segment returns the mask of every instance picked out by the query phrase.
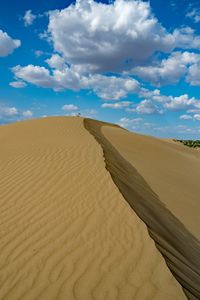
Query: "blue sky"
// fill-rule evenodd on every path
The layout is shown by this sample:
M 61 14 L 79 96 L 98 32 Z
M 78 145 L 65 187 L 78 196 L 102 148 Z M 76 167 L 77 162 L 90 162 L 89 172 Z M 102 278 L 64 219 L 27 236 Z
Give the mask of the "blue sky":
M 80 112 L 84 116 L 116 123 L 136 132 L 163 137 L 186 138 L 196 139 L 200 136 L 200 1 L 176 0 L 167 1 L 157 0 L 148 1 L 132 0 L 100 1 L 86 0 L 72 1 L 54 0 L 44 1 L 12 1 L 12 8 L 9 1 L 0 4 L 0 82 L 1 89 L 0 102 L 0 125 L 21 120 L 56 115 L 75 115 Z

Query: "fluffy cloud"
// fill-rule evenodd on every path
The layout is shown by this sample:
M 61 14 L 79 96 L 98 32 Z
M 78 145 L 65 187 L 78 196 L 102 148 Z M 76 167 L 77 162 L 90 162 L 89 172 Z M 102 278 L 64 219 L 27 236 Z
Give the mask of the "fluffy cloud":
M 18 109 L 15 107 L 0 106 L 0 119 L 3 119 L 9 121 L 7 122 L 20 120 L 27 119 L 28 119 L 32 117 L 33 116 L 33 112 L 30 110 L 23 111 Z
M 159 107 L 150 100 L 148 99 L 144 99 L 146 100 L 141 101 L 136 107 L 135 111 L 140 114 L 162 114 L 163 112 Z
M 36 15 L 32 14 L 32 11 L 31 10 L 27 10 L 25 13 L 24 18 L 23 16 L 24 24 L 26 27 L 32 25 L 35 19 L 36 19 Z
M 195 8 L 194 8 L 189 11 L 188 12 L 186 15 L 186 17 L 187 17 L 193 20 L 195 24 L 196 23 L 199 23 L 200 21 L 200 10 Z
M 64 60 L 61 56 L 57 54 L 53 54 L 50 59 L 46 59 L 46 61 L 51 68 L 59 69 L 63 69 L 67 67 Z
M 164 107 L 170 110 L 176 111 L 183 110 L 188 110 L 194 108 L 200 108 L 200 101 L 193 97 L 191 98 L 186 94 L 185 94 L 178 97 L 170 97 L 170 101 L 164 104 Z
M 22 80 L 40 87 L 53 89 L 56 91 L 60 91 L 65 89 L 78 90 L 81 88 L 81 79 L 78 73 L 74 72 L 71 68 L 66 67 L 66 68 L 62 70 L 56 69 L 52 71 L 52 75 L 49 70 L 49 69 L 40 66 L 28 65 L 24 67 L 23 67 L 19 65 L 12 68 L 12 72 L 14 73 L 15 77 Z
M 123 78 L 112 76 L 105 76 L 96 74 L 85 79 L 83 84 L 86 88 L 90 88 L 101 98 L 105 100 L 120 100 L 118 99 L 124 98 L 130 93 L 135 93 L 139 92 L 139 82 L 134 79 L 130 78 Z
M 121 78 L 113 76 L 106 76 L 98 74 L 91 76 L 86 77 L 77 73 L 74 69 L 67 66 L 63 69 L 54 69 L 51 74 L 49 70 L 45 67 L 29 65 L 24 67 L 18 65 L 12 68 L 12 70 L 16 78 L 17 78 L 44 88 L 51 88 L 57 91 L 65 89 L 80 90 L 81 88 L 86 89 L 91 89 L 101 98 L 107 100 L 118 100 L 122 98 L 127 96 L 128 93 L 137 93 L 139 89 L 139 82 L 131 78 Z
M 118 123 L 119 125 L 126 128 L 127 127 L 135 126 L 136 125 L 140 123 L 142 123 L 140 122 L 144 120 L 141 118 L 135 118 L 131 119 L 124 117 L 120 119 Z
M 175 29 L 173 33 L 173 36 L 176 42 L 175 43 L 175 48 L 190 49 L 200 49 L 200 36 L 197 36 L 195 33 L 194 29 L 193 29 L 189 27 L 184 27 L 180 29 Z
M 12 117 L 18 115 L 19 112 L 18 112 L 17 108 L 13 107 L 0 107 L 0 118 L 7 117 Z
M 102 104 L 102 108 L 106 108 L 119 109 L 124 108 L 129 106 L 131 102 L 127 101 L 121 101 L 123 102 L 110 103 L 106 103 Z
M 8 55 L 12 53 L 16 48 L 20 47 L 21 43 L 20 40 L 14 39 L 11 38 L 7 33 L 0 30 L 0 57 L 3 57 Z
M 132 73 L 137 75 L 146 81 L 150 82 L 157 86 L 160 86 L 168 84 L 175 83 L 184 75 L 186 74 L 188 69 L 186 68 L 198 62 L 200 62 L 200 54 L 192 53 L 187 51 L 182 53 L 180 52 L 174 52 L 169 58 L 165 59 L 162 60 L 160 64 L 153 65 L 140 67 L 137 67 L 132 70 Z M 193 67 L 193 66 L 189 68 L 189 73 L 192 73 Z M 188 81 L 192 82 L 192 79 L 188 77 Z M 197 78 L 198 77 L 194 75 L 193 77 Z
M 179 118 L 182 120 L 189 120 L 193 119 L 191 115 L 183 114 L 185 115 L 181 115 Z
M 70 64 L 81 65 L 88 65 L 94 70 L 109 71 L 124 68 L 126 68 L 128 58 L 133 65 L 134 64 L 144 60 L 153 54 L 157 50 L 170 51 L 174 39 L 165 33 L 164 29 L 158 24 L 156 19 L 151 15 L 149 4 L 141 1 L 133 1 L 117 0 L 112 4 L 108 5 L 89 0 L 78 0 L 75 5 L 71 5 L 65 9 L 53 11 L 49 13 L 49 22 L 48 31 L 53 43 L 55 50 L 62 54 Z
M 167 32 L 152 14 L 149 2 L 124 0 L 117 0 L 110 4 L 98 3 L 92 0 L 79 0 L 62 10 L 57 10 L 49 12 L 48 38 L 52 41 L 55 50 L 61 54 L 69 64 L 73 64 L 80 67 L 80 69 L 94 71 L 118 71 L 127 70 L 148 60 L 155 52 L 170 52 L 176 48 L 199 48 L 200 38 L 195 36 L 194 32 L 190 27 L 178 29 L 171 33 Z
M 33 112 L 31 110 L 27 110 L 23 112 L 22 111 L 22 116 L 26 118 L 31 118 L 33 116 Z
M 193 65 L 189 67 L 189 69 L 188 74 L 186 79 L 191 85 L 196 86 L 200 86 L 200 62 L 198 63 Z
M 63 106 L 62 109 L 62 110 L 67 111 L 74 111 L 78 110 L 78 107 L 73 104 L 67 104 Z
M 196 114 L 193 116 L 194 120 L 200 121 L 200 114 Z
M 13 67 L 12 70 L 16 77 L 23 80 L 36 85 L 36 86 L 40 86 L 46 88 L 52 88 L 56 89 L 57 87 L 57 85 L 54 79 L 50 74 L 49 70 L 43 67 L 38 66 L 30 65 L 23 67 L 22 67 L 18 65 L 18 66 Z
M 26 83 L 22 81 L 12 81 L 14 82 L 10 82 L 9 85 L 15 88 L 22 88 L 26 87 Z

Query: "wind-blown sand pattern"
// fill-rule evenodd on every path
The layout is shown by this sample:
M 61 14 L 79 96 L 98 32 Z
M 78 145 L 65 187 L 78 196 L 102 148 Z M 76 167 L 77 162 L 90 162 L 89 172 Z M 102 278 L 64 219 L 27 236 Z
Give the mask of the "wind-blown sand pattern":
M 155 139 L 148 137 L 138 137 L 143 142 L 138 143 L 137 139 L 137 135 L 132 134 L 125 131 L 116 126 L 108 126 L 104 123 L 87 119 L 84 121 L 87 129 L 92 133 L 103 148 L 106 164 L 106 166 L 118 188 L 130 205 L 147 225 L 151 236 L 155 240 L 157 247 L 163 255 L 168 265 L 184 288 L 189 299 L 200 299 L 200 243 L 183 225 L 178 219 L 160 200 L 142 176 L 138 172 L 136 168 L 132 165 L 118 152 L 118 147 L 123 155 L 129 158 L 132 164 L 140 158 L 141 165 L 145 166 L 148 155 L 145 156 L 142 151 L 144 146 L 148 143 L 148 139 L 153 140 L 152 146 L 154 151 L 158 153 L 158 164 L 159 162 L 159 150 L 162 157 L 164 150 L 160 150 L 156 143 Z M 166 167 L 173 169 L 179 165 L 170 164 Z M 154 158 L 154 168 L 157 169 L 157 160 Z M 145 151 L 151 153 L 152 149 L 149 146 Z M 169 161 L 173 159 L 170 155 L 170 151 L 168 149 Z M 198 172 L 198 159 L 197 161 L 197 174 Z M 196 151 L 192 154 L 196 157 Z M 195 193 L 199 190 L 196 187 Z M 196 197 L 197 205 L 198 207 L 198 200 Z M 142 161 L 140 156 L 144 157 Z M 191 215 L 188 212 L 188 217 Z M 109 142 L 112 141 L 113 145 Z M 180 180 L 179 176 L 177 179 Z
M 131 208 L 123 197 L 106 169 L 102 149 L 92 135 L 84 128 L 83 119 L 79 118 L 56 117 L 22 122 L 0 127 L 0 277 L 0 299 L 13 300 L 52 299 L 109 300 L 156 299 L 161 300 L 186 299 L 181 286 L 171 273 L 149 234 L 146 226 Z
M 178 142 L 162 140 L 148 136 L 144 136 L 132 133 L 122 129 L 109 126 L 102 127 L 102 132 L 117 149 L 123 157 L 131 163 L 145 179 L 160 199 L 191 232 L 194 235 L 200 240 L 200 219 L 199 215 L 200 209 L 200 165 L 199 152 L 195 149 L 189 148 Z

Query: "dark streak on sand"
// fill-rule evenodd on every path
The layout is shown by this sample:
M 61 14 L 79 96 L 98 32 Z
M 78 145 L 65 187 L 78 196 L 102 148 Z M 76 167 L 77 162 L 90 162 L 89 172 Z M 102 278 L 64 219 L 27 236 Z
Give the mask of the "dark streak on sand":
M 106 138 L 101 131 L 101 126 L 115 126 L 106 123 L 95 121 L 91 119 L 84 119 L 84 126 L 95 138 L 101 146 L 103 150 L 107 169 L 110 173 L 114 182 L 125 199 L 147 226 L 151 237 L 155 242 L 156 246 L 163 256 L 169 268 L 179 282 L 181 284 L 188 299 L 200 299 L 200 243 L 184 226 L 165 206 L 144 179 L 132 165 L 122 157 L 119 153 Z

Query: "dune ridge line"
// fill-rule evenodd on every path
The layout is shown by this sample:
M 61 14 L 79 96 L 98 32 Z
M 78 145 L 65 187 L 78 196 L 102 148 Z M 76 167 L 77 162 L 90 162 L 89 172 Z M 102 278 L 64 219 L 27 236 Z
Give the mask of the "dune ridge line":
M 168 210 L 141 175 L 138 172 L 127 160 L 125 160 L 117 150 L 108 140 L 103 134 L 101 130 L 102 126 L 118 126 L 112 124 L 91 120 L 93 119 L 84 119 L 85 128 L 91 133 L 101 146 L 103 150 L 107 170 L 109 171 L 114 182 L 126 200 L 132 208 L 144 222 L 147 225 L 150 235 L 154 240 L 157 247 L 165 259 L 166 262 L 171 271 L 182 286 L 188 299 L 200 299 L 200 243 L 169 210 Z
M 0 126 L 0 274 L 0 300 L 117 300 L 150 300 L 182 300 L 186 297 L 181 286 L 171 273 L 149 234 L 146 226 L 131 208 L 118 190 L 105 166 L 102 148 L 90 133 L 85 129 L 82 118 L 74 117 L 49 117 Z

